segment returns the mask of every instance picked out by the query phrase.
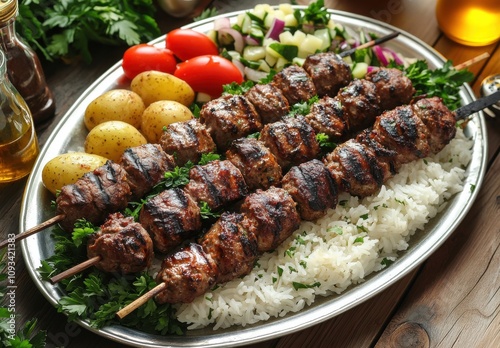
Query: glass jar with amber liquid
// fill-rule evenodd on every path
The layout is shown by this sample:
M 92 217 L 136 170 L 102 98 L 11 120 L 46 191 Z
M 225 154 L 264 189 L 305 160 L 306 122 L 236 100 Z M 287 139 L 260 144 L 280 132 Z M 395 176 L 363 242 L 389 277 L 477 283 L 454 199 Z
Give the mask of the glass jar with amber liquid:
M 469 46 L 482 46 L 492 44 L 500 39 L 500 0 L 437 0 L 436 7 L 436 17 L 439 25 L 444 34 L 454 41 Z
M 46 82 L 45 75 L 40 61 L 35 51 L 28 45 L 24 41 L 17 33 L 15 27 L 16 21 L 18 14 L 18 0 L 0 0 L 0 49 L 2 49 L 7 59 L 7 71 L 10 81 L 21 95 L 30 109 L 35 124 L 39 124 L 53 117 L 55 113 L 55 101 L 52 92 Z
M 6 57 L 0 49 L 0 103 L 1 107 L 0 112 L 0 183 L 11 182 L 22 178 L 29 174 L 39 153 L 39 149 L 32 116 L 30 111 L 25 101 L 9 80 L 6 68 Z

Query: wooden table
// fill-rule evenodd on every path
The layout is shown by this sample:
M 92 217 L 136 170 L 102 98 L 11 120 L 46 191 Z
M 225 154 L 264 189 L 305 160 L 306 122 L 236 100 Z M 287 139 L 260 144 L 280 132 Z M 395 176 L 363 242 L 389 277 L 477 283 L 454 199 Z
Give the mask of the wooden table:
M 487 118 L 488 127 L 489 163 L 487 175 L 472 209 L 459 227 L 445 243 L 419 267 L 390 287 L 361 305 L 319 325 L 276 339 L 251 345 L 255 348 L 276 347 L 423 347 L 429 346 L 452 347 L 474 347 L 497 346 L 500 342 L 500 225 L 498 221 L 500 204 L 500 176 L 494 173 L 500 173 L 500 134 L 499 119 Z M 490 53 L 491 57 L 471 67 L 476 79 L 471 85 L 478 96 L 481 81 L 488 75 L 500 72 L 500 51 L 497 44 L 483 47 L 467 47 L 452 42 L 440 33 L 434 15 L 435 0 L 391 0 L 387 1 L 361 0 L 355 1 L 325 0 L 327 7 L 356 13 L 381 20 L 411 33 L 432 46 L 455 63 L 463 62 L 484 52 Z M 16 269 L 18 325 L 34 317 L 39 319 L 38 328 L 48 331 L 47 346 L 90 347 L 118 347 L 119 345 L 68 322 L 65 316 L 57 312 L 38 291 L 28 274 L 19 249 Z M 96 46 L 93 52 L 95 61 L 90 65 L 43 64 L 48 82 L 57 99 L 57 112 L 54 119 L 36 128 L 42 146 L 56 124 L 84 90 L 114 63 L 120 59 L 125 47 L 105 48 Z M 0 228 L 2 240 L 9 233 L 18 233 L 18 222 L 21 199 L 26 179 L 14 183 L 0 185 Z M 212 3 L 221 13 L 253 7 L 258 1 L 241 1 L 221 0 Z M 159 12 L 158 20 L 164 32 L 190 22 L 189 18 L 175 19 Z M 270 1 L 272 5 L 281 1 Z M 303 0 L 298 4 L 308 4 Z

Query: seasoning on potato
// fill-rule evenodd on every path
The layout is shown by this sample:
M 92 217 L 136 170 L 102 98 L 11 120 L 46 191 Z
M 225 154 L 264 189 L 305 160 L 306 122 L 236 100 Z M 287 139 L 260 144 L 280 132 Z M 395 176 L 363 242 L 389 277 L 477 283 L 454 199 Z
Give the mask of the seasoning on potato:
M 191 87 L 184 81 L 170 74 L 158 71 L 147 71 L 137 75 L 131 82 L 131 90 L 137 93 L 141 97 L 147 107 L 148 106 L 155 101 L 166 100 L 176 101 L 186 106 L 192 105 L 195 97 L 195 93 Z
M 114 89 L 106 92 L 95 99 L 87 106 L 84 116 L 84 122 L 86 127 L 89 131 L 99 124 L 108 121 L 117 120 L 125 122 L 130 124 L 136 128 L 139 128 L 141 123 L 141 117 L 145 107 L 143 100 L 138 94 L 132 91 L 124 89 Z
M 102 156 L 116 162 L 119 160 L 124 151 L 128 148 L 146 144 L 147 142 L 146 138 L 140 133 L 138 129 L 129 124 L 122 121 L 108 121 L 98 125 L 91 130 L 87 136 L 84 144 L 85 152 Z
M 79 179 L 86 173 L 92 171 L 106 163 L 107 159 L 101 156 L 82 152 L 72 152 L 70 153 L 62 154 L 55 157 L 45 164 L 42 170 L 42 182 L 49 191 L 55 195 L 63 186 L 75 183 Z
M 142 116 L 141 129 L 147 140 L 152 143 L 158 143 L 163 133 L 163 128 L 172 123 L 189 120 L 194 117 L 190 109 L 179 102 L 167 100 L 161 100 L 153 103 L 146 108 Z

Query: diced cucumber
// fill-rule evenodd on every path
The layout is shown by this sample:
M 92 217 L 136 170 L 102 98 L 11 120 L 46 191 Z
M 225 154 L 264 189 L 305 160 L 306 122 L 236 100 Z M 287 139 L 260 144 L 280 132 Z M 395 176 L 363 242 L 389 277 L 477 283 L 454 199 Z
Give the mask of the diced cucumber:
M 273 55 L 268 52 L 267 53 L 267 48 L 266 51 L 266 55 L 265 60 L 267 64 L 271 67 L 273 67 L 275 66 L 278 59 L 277 57 Z
M 218 46 L 219 44 L 218 39 L 218 35 L 217 31 L 213 30 L 210 30 L 207 34 L 207 35 L 210 39 L 212 41 Z
M 296 27 L 298 24 L 296 17 L 292 14 L 286 14 L 284 18 L 285 26 L 288 27 Z
M 319 38 L 313 35 L 307 34 L 307 35 L 300 45 L 299 48 L 298 53 L 298 57 L 300 58 L 304 58 L 321 50 L 321 47 L 323 43 L 323 41 Z
M 251 37 L 259 41 L 260 42 L 264 37 L 264 32 L 258 27 L 254 27 L 252 26 L 249 33 L 250 37 Z
M 279 57 L 274 67 L 275 70 L 280 71 L 285 67 L 290 64 L 290 61 L 282 57 Z
M 266 49 L 262 46 L 246 46 L 243 51 L 243 58 L 248 60 L 255 61 L 266 58 Z
M 352 74 L 354 78 L 356 78 L 360 79 L 364 77 L 366 75 L 368 67 L 368 64 L 363 62 L 357 62 L 359 63 L 355 63 L 353 68 L 352 69 Z
M 268 65 L 266 61 L 262 59 L 261 61 L 260 59 L 260 65 L 258 69 L 258 70 L 263 71 L 269 73 L 271 71 L 271 67 Z
M 306 59 L 302 58 L 297 57 L 293 59 L 292 62 L 293 63 L 297 65 L 302 66 L 304 64 L 305 60 Z
M 294 10 L 291 4 L 281 3 L 278 8 L 285 14 L 293 14 Z
M 322 40 L 322 44 L 321 45 L 320 50 L 324 51 L 328 50 L 331 46 L 332 40 L 331 33 L 329 28 L 325 28 L 323 29 L 319 29 L 314 32 L 314 36 Z
M 287 61 L 291 61 L 293 58 L 297 57 L 298 53 L 299 50 L 297 46 L 293 45 L 287 45 L 279 43 L 273 43 L 268 46 L 268 47 L 278 53 L 279 57 L 277 58 L 281 57 L 285 58 Z
M 241 28 L 241 32 L 244 34 L 248 34 L 250 31 L 252 25 L 252 21 L 250 17 L 245 13 L 243 17 L 242 22 L 240 26 Z

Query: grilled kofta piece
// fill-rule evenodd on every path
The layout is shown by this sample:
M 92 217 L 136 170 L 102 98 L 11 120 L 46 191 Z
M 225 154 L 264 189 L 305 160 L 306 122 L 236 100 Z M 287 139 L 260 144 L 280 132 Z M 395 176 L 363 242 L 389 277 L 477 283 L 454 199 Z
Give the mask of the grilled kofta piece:
M 132 199 L 137 199 L 141 198 L 163 179 L 165 172 L 173 170 L 175 166 L 174 158 L 163 151 L 159 144 L 148 144 L 143 145 L 126 149 L 120 159 L 119 163 L 127 173 L 127 177 L 133 194 Z
M 66 185 L 62 188 L 60 193 L 56 200 L 56 214 L 62 214 L 66 217 L 60 223 L 61 227 L 66 231 L 72 231 L 77 220 L 82 218 L 82 211 L 84 211 L 86 220 L 96 225 L 100 224 L 105 220 L 109 213 L 120 211 L 126 207 L 132 195 L 131 188 L 127 179 L 127 174 L 121 166 L 111 161 L 107 161 L 103 166 L 99 167 L 93 171 L 87 173 L 74 184 Z
M 399 165 L 413 161 L 428 156 L 430 152 L 430 148 L 428 138 L 428 129 L 421 119 L 415 113 L 414 108 L 410 105 L 405 105 L 386 112 L 376 119 L 371 132 L 371 138 L 380 145 L 397 153 L 395 157 L 395 163 Z
M 297 204 L 297 208 L 301 218 L 310 221 L 317 219 L 323 216 L 327 210 L 336 206 L 338 198 L 338 191 L 336 183 L 333 179 L 323 163 L 316 159 L 312 160 L 293 167 L 290 170 L 284 177 L 282 181 L 282 188 L 286 190 Z
M 223 96 L 205 103 L 200 111 L 200 121 L 205 124 L 217 147 L 221 151 L 227 150 L 233 140 L 258 132 L 263 127 L 259 116 L 254 107 L 244 95 L 224 95 Z
M 162 253 L 167 253 L 179 245 L 184 241 L 195 236 L 200 232 L 202 225 L 200 211 L 199 207 L 192 197 L 179 188 L 174 188 L 163 191 L 144 204 L 140 212 L 139 221 L 149 233 L 153 239 L 156 250 Z
M 256 236 L 248 227 L 248 221 L 243 214 L 224 212 L 207 233 L 200 238 L 199 243 L 207 254 L 209 254 L 218 266 L 218 272 L 216 278 L 216 283 L 223 283 L 248 273 L 252 270 L 255 261 L 258 255 L 257 242 Z
M 87 254 L 89 259 L 98 256 L 101 258 L 99 262 L 95 264 L 95 267 L 106 272 L 118 272 L 123 274 L 127 274 L 139 272 L 149 268 L 154 256 L 153 247 L 153 243 L 147 231 L 131 217 L 126 217 L 119 213 L 114 213 L 109 216 L 98 232 L 90 236 L 87 246 Z
M 325 96 L 315 103 L 311 105 L 309 114 L 305 116 L 306 121 L 309 123 L 316 133 L 323 133 L 329 136 L 330 141 L 340 141 L 350 134 L 349 118 L 339 99 L 334 97 Z
M 372 125 L 376 117 L 381 114 L 380 100 L 374 83 L 366 80 L 355 79 L 348 85 L 341 89 L 336 97 L 341 104 L 349 120 L 349 126 L 351 130 L 360 130 L 368 127 Z
M 412 104 L 412 109 L 420 120 L 426 125 L 429 144 L 431 153 L 438 153 L 456 136 L 456 115 L 448 109 L 443 103 L 441 98 L 433 97 L 433 98 L 421 99 Z
M 410 79 L 405 76 L 401 70 L 393 68 L 376 68 L 366 74 L 365 79 L 374 83 L 376 87 L 376 90 L 380 100 L 380 104 L 382 111 L 386 110 L 390 110 L 400 105 L 404 105 L 409 103 L 413 97 L 415 90 Z
M 227 160 L 216 160 L 204 165 L 196 165 L 191 169 L 189 174 L 190 180 L 188 184 L 184 187 L 185 191 L 199 203 L 206 202 L 211 210 L 216 210 L 232 202 L 239 200 L 248 194 L 248 187 L 242 174 L 237 167 Z
M 191 243 L 176 252 L 169 255 L 163 260 L 161 269 L 158 273 L 156 279 L 158 283 L 165 283 L 165 289 L 155 296 L 155 300 L 159 303 L 190 303 L 197 297 L 203 294 L 211 288 L 215 283 L 218 272 L 218 268 L 216 263 L 209 254 L 207 254 L 199 244 Z
M 287 171 L 291 166 L 299 164 L 317 157 L 320 153 L 320 149 L 314 129 L 306 122 L 305 118 L 301 116 L 295 117 L 287 117 L 281 121 L 265 125 L 260 134 L 260 139 L 276 158 L 283 171 Z
M 272 84 L 282 91 L 283 94 L 287 99 L 290 106 L 294 105 L 294 104 L 307 101 L 316 95 L 316 88 L 311 78 L 303 68 L 296 65 L 291 65 L 282 70 L 273 77 Z
M 254 191 L 257 189 L 266 189 L 273 185 L 278 185 L 282 178 L 282 170 L 275 157 L 265 145 L 260 141 L 254 138 L 242 138 L 234 141 L 229 149 L 226 153 L 226 159 L 235 165 L 241 172 L 247 184 L 250 191 Z
M 245 95 L 249 101 L 253 104 L 257 112 L 260 116 L 262 124 L 272 123 L 278 121 L 290 111 L 290 107 L 288 101 L 280 89 L 269 83 L 267 84 L 257 84 L 251 88 L 249 90 Z
M 353 195 L 363 197 L 370 195 L 378 191 L 384 182 L 394 175 L 389 163 L 378 157 L 372 149 L 364 144 L 359 142 L 354 139 L 350 139 L 337 147 L 323 159 L 326 167 L 340 189 Z
M 306 58 L 302 67 L 309 75 L 311 77 L 319 97 L 328 96 L 332 97 L 336 95 L 341 88 L 349 84 L 352 80 L 352 73 L 350 67 L 343 59 L 333 52 L 327 52 L 310 55 Z
M 196 119 L 191 119 L 191 120 L 173 123 L 168 126 L 160 139 L 160 145 L 166 153 L 173 155 L 178 166 L 184 166 L 189 160 L 193 163 L 198 163 L 202 155 L 206 153 L 212 153 L 216 152 L 216 145 L 205 126 Z
M 274 250 L 297 229 L 298 229 L 301 221 L 295 202 L 287 191 L 273 186 L 266 190 L 258 190 L 246 197 L 239 211 L 249 219 L 249 228 L 257 238 L 257 248 L 260 253 Z

